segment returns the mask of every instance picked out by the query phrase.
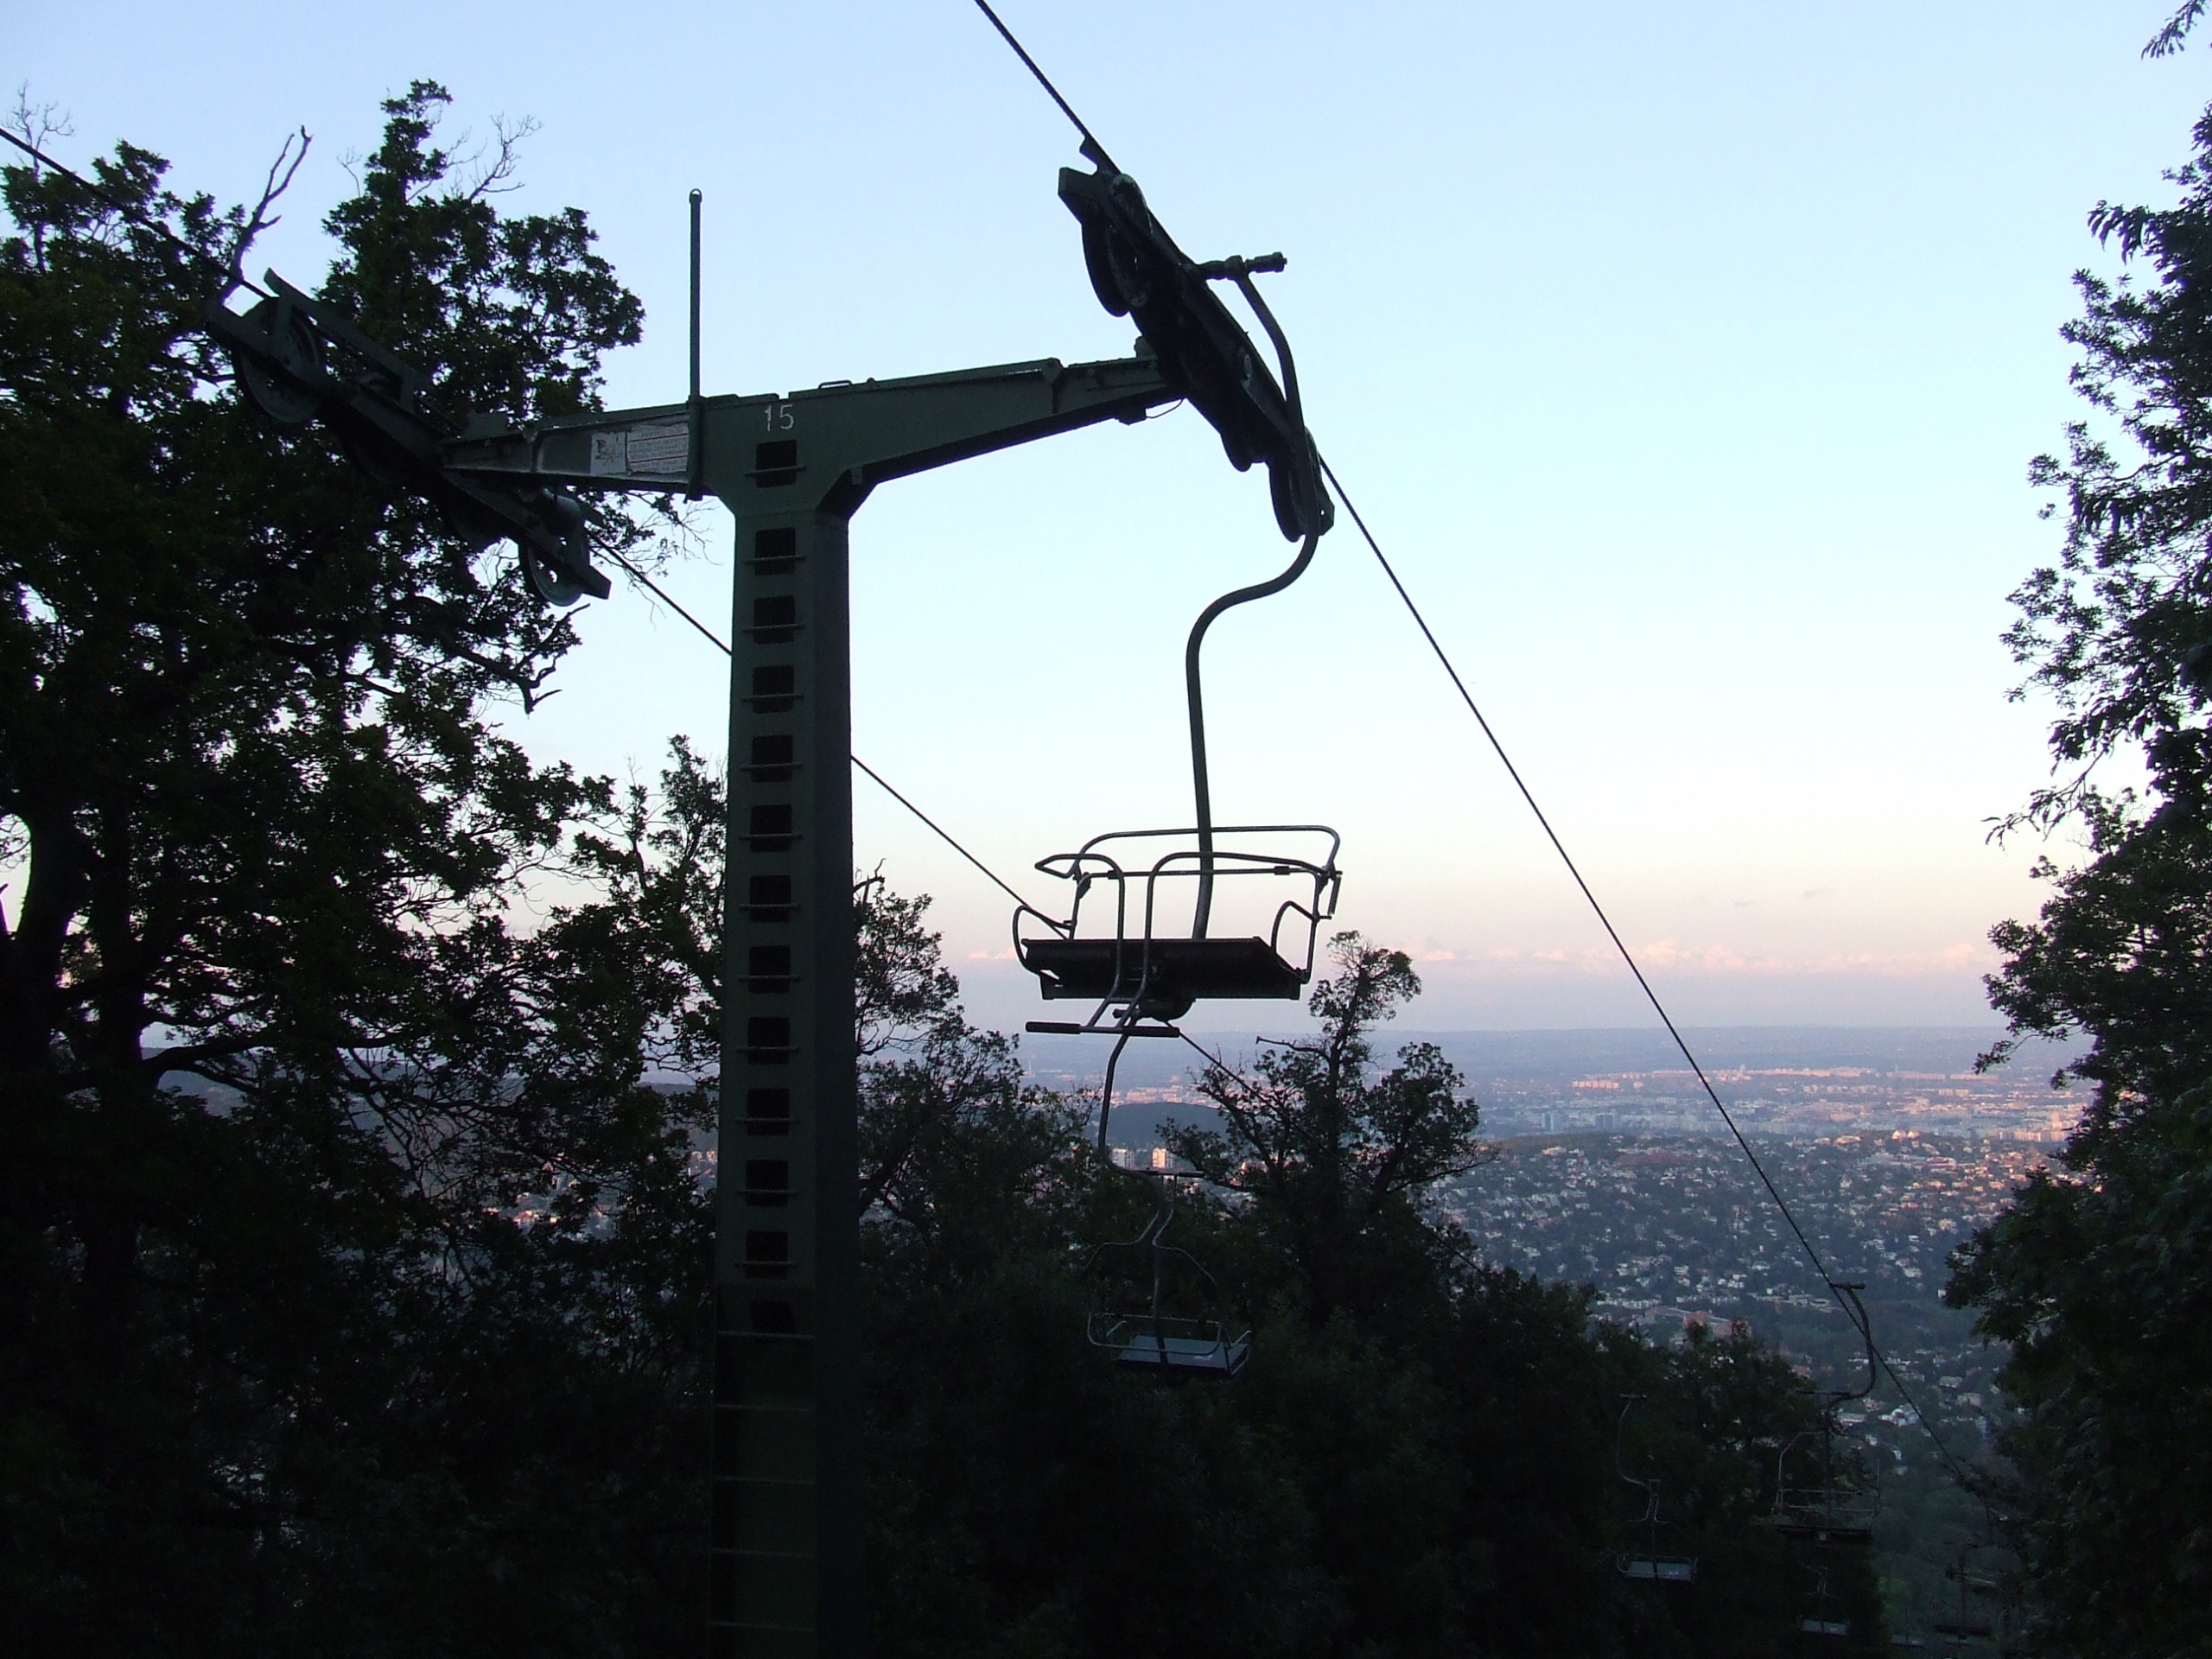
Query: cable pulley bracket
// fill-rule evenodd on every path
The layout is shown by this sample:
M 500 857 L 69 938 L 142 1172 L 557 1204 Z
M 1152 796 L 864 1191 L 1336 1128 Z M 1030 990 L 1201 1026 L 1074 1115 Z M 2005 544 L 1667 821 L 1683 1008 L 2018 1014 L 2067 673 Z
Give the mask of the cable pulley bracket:
M 422 499 L 438 509 L 454 532 L 478 550 L 499 539 L 515 542 L 524 577 L 543 601 L 559 607 L 612 593 L 609 580 L 592 564 L 584 507 L 575 493 L 532 485 L 519 488 L 463 475 L 446 466 L 445 445 L 455 435 L 423 406 L 431 377 L 362 331 L 334 307 L 294 287 L 272 270 L 265 274 L 270 294 L 242 315 L 212 298 L 202 310 L 203 324 L 232 359 L 240 388 L 249 401 L 279 425 L 299 425 L 319 419 L 330 428 L 357 468 L 389 495 Z
M 1268 467 L 1275 518 L 1284 537 L 1293 541 L 1326 531 L 1333 519 L 1333 507 L 1320 479 L 1317 451 L 1302 420 L 1295 368 L 1286 338 L 1251 279 L 1256 274 L 1282 270 L 1287 262 L 1281 253 L 1199 263 L 1186 256 L 1153 215 L 1135 180 L 1117 169 L 1099 146 L 1087 138 L 1081 149 L 1095 169 L 1062 168 L 1058 176 L 1058 197 L 1079 222 L 1087 270 L 1096 297 L 1111 315 L 1133 317 L 1171 382 L 1214 426 L 1231 464 L 1242 472 L 1259 461 Z M 1235 283 L 1271 338 L 1281 374 L 1268 369 L 1246 331 L 1209 285 L 1217 280 Z

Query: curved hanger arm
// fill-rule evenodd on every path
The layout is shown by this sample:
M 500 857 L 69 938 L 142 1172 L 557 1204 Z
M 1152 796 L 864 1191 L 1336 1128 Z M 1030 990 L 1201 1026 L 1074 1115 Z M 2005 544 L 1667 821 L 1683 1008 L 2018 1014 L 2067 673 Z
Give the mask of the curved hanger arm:
M 1830 1281 L 1830 1287 L 1847 1305 L 1847 1314 L 1862 1338 L 1866 1370 L 1865 1381 L 1857 1389 L 1832 1395 L 1828 1402 L 1829 1409 L 1866 1396 L 1872 1392 L 1878 1377 L 1879 1362 L 1872 1332 L 1871 1318 L 1860 1297 L 1863 1284 Z
M 1322 531 L 1309 530 L 1293 563 L 1273 579 L 1226 593 L 1209 605 L 1195 623 L 1186 643 L 1185 668 L 1193 779 L 1195 813 L 1199 855 L 1199 873 L 1192 938 L 1205 938 L 1210 919 L 1215 874 L 1214 834 L 1201 686 L 1200 653 L 1207 631 L 1219 616 L 1234 607 L 1281 592 L 1298 579 L 1311 563 Z

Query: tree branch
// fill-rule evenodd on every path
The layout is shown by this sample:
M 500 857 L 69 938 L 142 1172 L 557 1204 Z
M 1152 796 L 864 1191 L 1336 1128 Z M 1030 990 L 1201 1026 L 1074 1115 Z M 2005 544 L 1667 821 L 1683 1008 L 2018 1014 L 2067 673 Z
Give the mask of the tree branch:
M 232 1038 L 168 1047 L 144 1057 L 139 1064 L 154 1080 L 167 1072 L 176 1071 L 197 1074 L 198 1064 L 208 1060 L 230 1058 L 267 1046 L 268 1039 L 265 1035 Z
M 2182 50 L 2187 35 L 2202 16 L 2208 0 L 2186 0 L 2143 48 L 2141 55 L 2147 59 L 2157 59 L 2175 54 Z
M 259 197 L 240 229 L 226 264 L 226 279 L 218 301 L 224 300 L 246 283 L 242 268 L 245 256 L 261 233 L 282 221 L 268 211 L 291 186 L 313 141 L 304 125 L 295 134 L 288 134 L 269 169 Z M 295 138 L 299 145 L 295 153 Z

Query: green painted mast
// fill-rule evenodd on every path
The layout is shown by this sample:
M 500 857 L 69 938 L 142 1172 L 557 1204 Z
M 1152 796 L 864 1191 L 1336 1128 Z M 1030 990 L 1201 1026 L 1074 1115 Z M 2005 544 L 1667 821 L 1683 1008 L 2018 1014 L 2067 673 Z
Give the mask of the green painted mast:
M 850 518 L 880 482 L 1111 418 L 1133 421 L 1177 395 L 1150 357 L 1070 365 L 1047 360 L 895 380 L 830 385 L 785 397 L 716 397 L 476 433 L 446 447 L 447 468 L 478 483 L 657 492 L 690 485 L 728 505 L 737 526 L 731 637 L 728 906 L 721 984 L 725 1015 L 719 1113 L 710 1648 L 718 1659 L 857 1659 L 864 1643 L 851 771 L 848 541 Z

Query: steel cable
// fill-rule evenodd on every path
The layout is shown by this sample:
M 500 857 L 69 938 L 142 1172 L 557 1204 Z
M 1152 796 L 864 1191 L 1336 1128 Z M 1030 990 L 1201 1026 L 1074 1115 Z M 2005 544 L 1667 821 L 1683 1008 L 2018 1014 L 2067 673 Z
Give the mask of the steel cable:
M 1938 1434 L 1889 1358 L 1875 1341 L 1865 1310 L 1831 1271 L 1767 1171 L 1588 883 L 1373 533 L 1325 458 L 1321 469 L 1406 609 L 1608 938 L 1802 1249 L 1805 1257 L 1860 1335 L 1870 1355 L 1890 1380 L 1955 1478 L 1971 1489 L 1967 1471 Z
M 957 839 L 855 753 L 850 762 L 993 883 L 1026 909 L 1034 908 L 1014 888 Z M 637 566 L 613 548 L 602 544 L 600 549 L 627 572 L 631 577 L 673 610 L 726 657 L 731 655 L 730 646 Z

